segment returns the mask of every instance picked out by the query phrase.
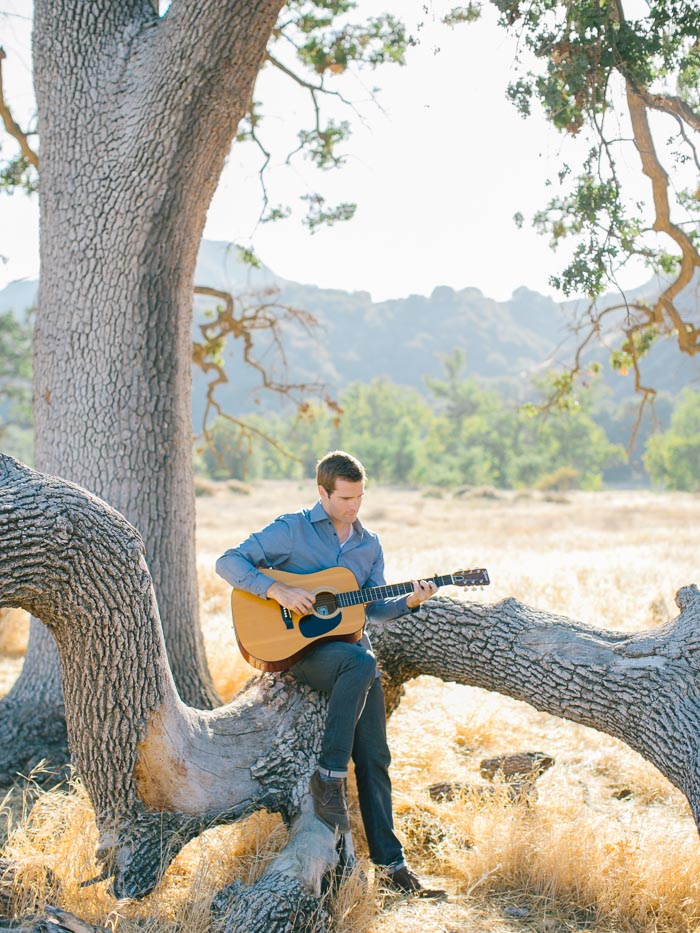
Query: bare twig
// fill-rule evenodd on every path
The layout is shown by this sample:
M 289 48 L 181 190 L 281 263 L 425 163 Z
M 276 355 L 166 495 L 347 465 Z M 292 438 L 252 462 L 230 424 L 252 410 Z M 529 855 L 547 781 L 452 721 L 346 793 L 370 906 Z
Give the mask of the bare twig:
M 467 890 L 464 895 L 464 897 L 469 897 L 474 891 L 480 885 L 489 877 L 502 869 L 502 863 L 498 863 L 498 864 L 480 876 Z
M 692 128 L 700 134 L 700 117 L 687 102 L 677 96 L 657 94 L 653 94 L 643 87 L 635 88 L 643 98 L 645 103 L 648 107 L 673 116 L 682 124 L 686 124 Z
M 291 383 L 273 378 L 268 370 L 254 355 L 254 332 L 264 330 L 270 334 L 286 375 L 287 363 L 280 332 L 280 323 L 284 320 L 291 321 L 310 331 L 317 326 L 317 320 L 308 312 L 281 303 L 273 299 L 279 292 L 275 289 L 268 289 L 266 293 L 256 295 L 254 304 L 247 308 L 241 295 L 237 300 L 241 307 L 238 311 L 232 295 L 225 291 L 198 285 L 194 290 L 196 294 L 214 298 L 221 302 L 214 318 L 199 325 L 203 340 L 193 342 L 193 360 L 206 375 L 213 375 L 207 386 L 205 411 L 202 422 L 202 435 L 210 446 L 214 449 L 209 429 L 209 421 L 212 413 L 236 425 L 245 437 L 257 436 L 291 459 L 297 459 L 267 432 L 224 411 L 216 396 L 218 387 L 229 382 L 222 360 L 216 358 L 227 336 L 243 340 L 243 360 L 260 374 L 262 387 L 292 400 L 301 412 L 308 406 L 303 397 L 311 393 L 318 394 L 325 388 L 319 383 Z M 338 409 L 333 400 L 325 399 L 330 408 Z
M 322 93 L 329 96 L 335 96 L 345 104 L 355 110 L 355 105 L 338 91 L 326 88 L 323 80 L 318 84 L 313 84 L 296 73 L 273 56 L 268 51 L 265 58 L 276 68 L 289 77 L 296 83 L 302 87 L 312 92 L 312 96 L 316 93 Z

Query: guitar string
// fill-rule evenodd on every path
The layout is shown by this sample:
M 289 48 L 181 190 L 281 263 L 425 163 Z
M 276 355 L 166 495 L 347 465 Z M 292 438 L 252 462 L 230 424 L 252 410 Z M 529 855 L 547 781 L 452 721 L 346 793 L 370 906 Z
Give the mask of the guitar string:
M 364 604 L 389 597 L 409 594 L 412 590 L 412 583 L 400 583 L 362 589 L 335 594 L 325 591 L 317 594 L 316 606 L 320 608 L 324 606 L 346 608 L 353 605 Z M 437 576 L 430 578 L 438 588 L 455 582 L 455 574 L 450 574 L 443 576 Z
M 336 602 L 342 608 L 353 605 L 370 602 L 379 599 L 408 594 L 413 590 L 412 583 L 401 583 L 388 585 L 336 594 Z M 430 579 L 439 587 L 449 584 L 453 581 L 453 575 L 437 576 Z

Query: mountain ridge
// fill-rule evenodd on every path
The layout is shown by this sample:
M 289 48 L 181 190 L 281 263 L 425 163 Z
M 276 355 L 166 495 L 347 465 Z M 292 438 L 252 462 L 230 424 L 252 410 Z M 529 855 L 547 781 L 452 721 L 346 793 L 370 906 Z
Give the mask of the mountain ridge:
M 473 287 L 436 286 L 429 296 L 415 294 L 374 303 L 369 292 L 325 288 L 284 279 L 262 264 L 256 266 L 245 262 L 238 246 L 222 241 L 202 241 L 196 271 L 195 284 L 254 298 L 256 293 L 277 291 L 276 302 L 309 311 L 319 323 L 313 334 L 286 321 L 281 326 L 288 371 L 274 358 L 273 345 L 263 333 L 256 338 L 256 355 L 273 377 L 299 383 L 320 382 L 330 394 L 339 393 L 350 381 L 367 381 L 379 375 L 424 391 L 426 377 L 440 377 L 443 373 L 442 356 L 459 347 L 467 360 L 465 375 L 490 384 L 518 402 L 528 395 L 532 375 L 573 360 L 575 341 L 571 329 L 576 316 L 587 306 L 581 300 L 558 304 L 551 298 L 521 285 L 506 302 L 492 299 Z M 670 340 L 660 341 L 644 363 L 644 374 L 655 388 L 675 393 L 685 384 L 700 381 L 700 363 L 693 358 L 682 356 Z M 225 355 L 230 382 L 220 388 L 217 399 L 226 411 L 242 413 L 260 405 L 260 376 L 242 361 L 242 349 L 230 340 Z M 19 315 L 36 300 L 37 282 L 25 279 L 13 282 L 0 291 L 0 312 L 12 310 Z M 615 398 L 632 392 L 629 382 L 606 366 L 607 349 L 598 346 L 589 355 L 603 363 L 604 378 Z M 193 384 L 193 415 L 201 418 L 206 387 L 203 375 L 195 370 Z M 207 310 L 216 306 L 216 299 L 195 295 L 193 328 L 195 336 Z M 697 316 L 700 275 L 682 299 L 685 312 Z M 653 299 L 660 287 L 651 281 L 629 292 L 629 299 Z

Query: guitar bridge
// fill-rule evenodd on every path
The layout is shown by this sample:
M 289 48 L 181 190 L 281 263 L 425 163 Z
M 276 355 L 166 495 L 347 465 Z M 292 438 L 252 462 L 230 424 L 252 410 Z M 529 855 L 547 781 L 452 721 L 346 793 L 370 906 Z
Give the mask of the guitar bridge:
M 289 630 L 293 630 L 293 625 L 292 614 L 290 610 L 285 607 L 280 606 L 281 616 L 286 628 Z

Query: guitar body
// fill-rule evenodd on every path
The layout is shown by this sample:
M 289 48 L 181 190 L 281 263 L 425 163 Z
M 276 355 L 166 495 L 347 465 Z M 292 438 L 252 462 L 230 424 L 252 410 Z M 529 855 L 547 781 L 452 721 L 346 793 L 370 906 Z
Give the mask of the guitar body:
M 360 641 L 365 623 L 365 605 L 353 605 L 338 609 L 334 599 L 335 594 L 358 590 L 358 584 L 354 574 L 346 567 L 334 567 L 311 574 L 300 574 L 274 570 L 265 570 L 266 576 L 288 585 L 305 589 L 316 596 L 316 604 L 311 615 L 300 616 L 285 609 L 273 599 L 264 599 L 237 589 L 232 591 L 231 602 L 234 628 L 240 651 L 247 662 L 257 669 L 269 672 L 287 670 L 317 644 L 329 640 Z
M 234 628 L 241 654 L 253 667 L 269 672 L 286 670 L 299 660 L 312 648 L 321 642 L 337 640 L 356 642 L 361 639 L 365 621 L 365 605 L 374 601 L 411 594 L 413 590 L 412 582 L 377 586 L 360 590 L 354 574 L 345 567 L 334 567 L 311 574 L 300 574 L 274 570 L 264 571 L 272 579 L 293 587 L 299 587 L 314 595 L 315 601 L 312 614 L 300 616 L 282 607 L 276 600 L 261 598 L 234 588 L 231 599 Z M 482 568 L 474 570 L 460 570 L 445 576 L 435 576 L 429 579 L 438 587 L 448 585 L 479 587 L 490 584 L 488 572 Z

